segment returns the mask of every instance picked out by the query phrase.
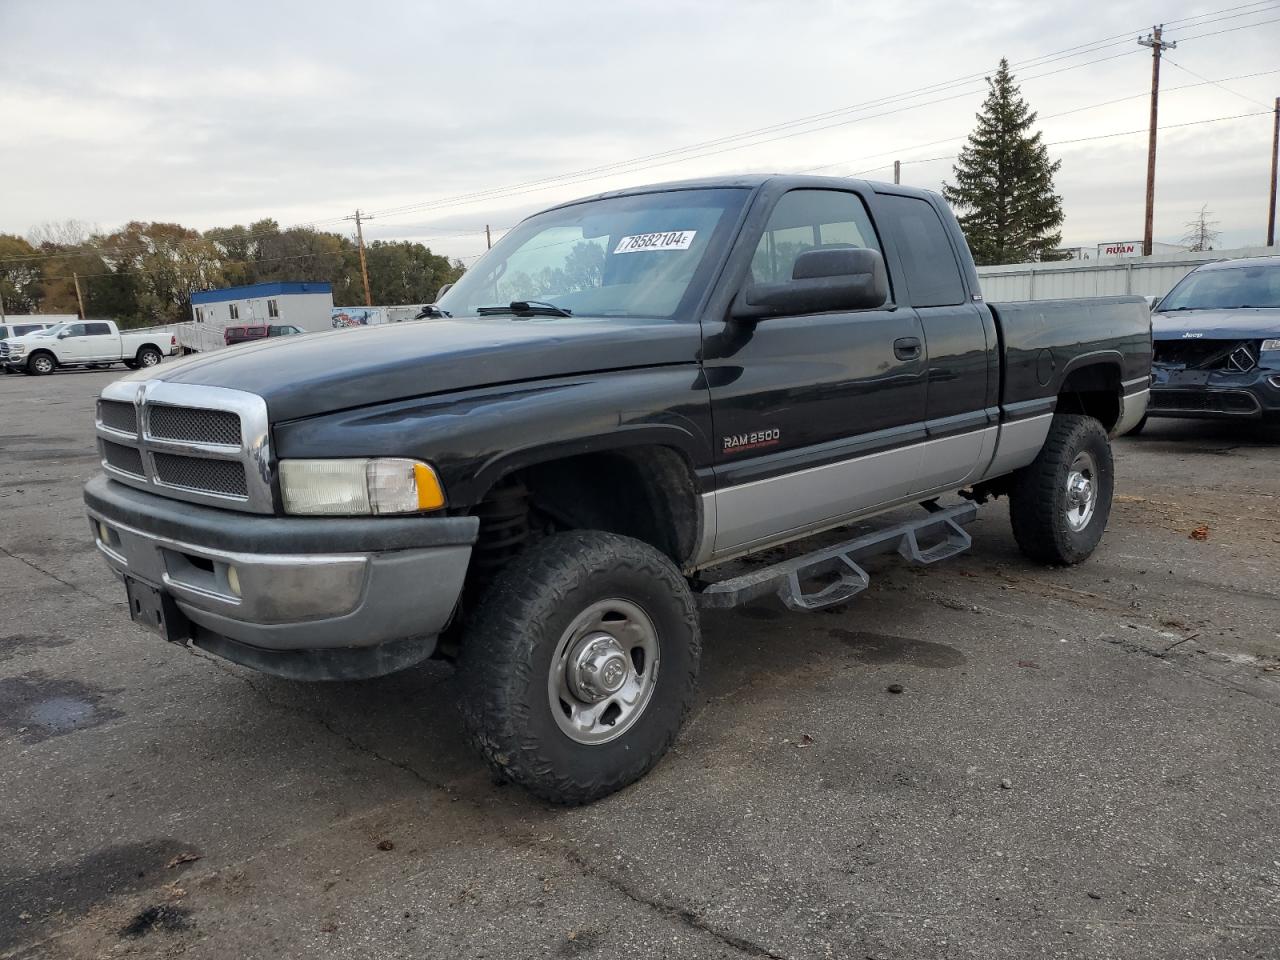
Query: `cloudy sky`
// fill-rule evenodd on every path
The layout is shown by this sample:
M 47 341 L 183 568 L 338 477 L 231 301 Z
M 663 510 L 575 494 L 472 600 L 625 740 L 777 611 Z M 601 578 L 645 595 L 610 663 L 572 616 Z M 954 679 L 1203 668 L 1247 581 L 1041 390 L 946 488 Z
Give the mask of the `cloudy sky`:
M 1007 55 L 1062 167 L 1057 179 L 1067 216 L 1063 242 L 1080 245 L 1142 237 L 1150 56 L 1134 39 L 1161 20 L 1179 42 L 1164 68 L 1155 234 L 1175 243 L 1203 204 L 1219 222 L 1224 247 L 1263 242 L 1273 100 L 1280 91 L 1280 2 L 1005 2 L 782 0 L 455 2 L 224 2 L 209 4 L 0 0 L 0 111 L 7 135 L 0 153 L 0 231 L 25 234 L 37 223 L 75 218 L 108 230 L 130 219 L 173 221 L 202 229 L 266 217 L 348 231 L 341 217 L 358 207 L 376 214 L 365 237 L 422 239 L 438 252 L 468 258 L 483 249 L 486 222 L 497 230 L 552 202 L 626 185 L 730 172 L 807 170 L 891 180 L 893 158 L 903 160 L 903 182 L 938 188 L 985 92 L 981 76 Z

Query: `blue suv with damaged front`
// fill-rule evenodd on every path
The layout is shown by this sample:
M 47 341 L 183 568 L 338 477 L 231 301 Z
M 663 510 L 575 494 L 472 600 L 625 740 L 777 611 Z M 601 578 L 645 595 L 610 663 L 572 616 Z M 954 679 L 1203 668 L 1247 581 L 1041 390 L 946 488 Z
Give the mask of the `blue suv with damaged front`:
M 1201 265 L 1186 276 L 1156 305 L 1153 320 L 1153 378 L 1148 417 L 1252 419 L 1280 423 L 1280 256 L 1220 261 Z

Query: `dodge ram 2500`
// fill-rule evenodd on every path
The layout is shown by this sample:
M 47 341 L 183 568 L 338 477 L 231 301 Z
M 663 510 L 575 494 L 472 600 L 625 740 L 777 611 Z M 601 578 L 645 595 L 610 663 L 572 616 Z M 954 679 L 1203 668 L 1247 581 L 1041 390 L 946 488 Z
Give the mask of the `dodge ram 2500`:
M 119 361 L 131 369 L 148 368 L 159 364 L 165 355 L 171 355 L 177 351 L 176 335 L 164 330 L 133 333 L 120 331 L 114 321 L 91 321 L 60 323 L 41 331 L 0 342 L 0 365 L 32 375 L 46 375 L 61 367 L 95 366 L 103 368 Z
M 557 206 L 514 227 L 438 301 L 441 319 L 258 343 L 126 377 L 103 390 L 96 420 L 103 471 L 84 493 L 96 546 L 123 580 L 132 616 L 166 638 L 277 676 L 311 680 L 375 677 L 436 655 L 457 662 L 468 730 L 489 764 L 546 799 L 589 802 L 643 776 L 671 744 L 692 701 L 700 654 L 699 606 L 727 606 L 774 592 L 796 611 L 849 600 L 867 581 L 857 559 L 894 548 L 914 562 L 932 562 L 964 548 L 975 502 L 940 507 L 939 496 L 961 490 L 972 502 L 1007 494 L 1016 542 L 1037 562 L 1069 566 L 1091 555 L 1106 527 L 1114 484 L 1110 438 L 1139 422 L 1148 399 L 1151 347 L 1150 311 L 1139 297 L 986 305 L 958 222 L 935 193 L 854 180 L 779 176 L 707 180 L 633 189 Z M 719 576 L 721 563 L 917 502 L 927 507 L 918 520 L 737 576 Z

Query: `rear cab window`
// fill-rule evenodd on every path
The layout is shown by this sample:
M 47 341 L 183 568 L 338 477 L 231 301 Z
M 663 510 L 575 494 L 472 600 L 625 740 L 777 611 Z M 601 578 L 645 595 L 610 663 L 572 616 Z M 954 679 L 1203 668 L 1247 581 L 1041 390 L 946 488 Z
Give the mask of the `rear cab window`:
M 878 202 L 897 238 L 903 276 L 913 308 L 964 304 L 968 299 L 956 253 L 950 241 L 947 230 L 933 205 L 920 198 L 882 193 Z

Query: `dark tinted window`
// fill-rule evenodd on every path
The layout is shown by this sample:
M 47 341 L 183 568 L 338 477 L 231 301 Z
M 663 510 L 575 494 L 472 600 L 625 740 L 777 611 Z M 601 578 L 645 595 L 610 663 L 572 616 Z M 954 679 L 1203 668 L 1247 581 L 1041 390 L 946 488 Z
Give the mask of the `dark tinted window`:
M 752 277 L 755 282 L 783 282 L 791 280 L 795 260 L 802 252 L 823 247 L 854 246 L 879 250 L 879 245 L 864 204 L 857 195 L 833 190 L 800 189 L 786 193 L 774 207 L 752 260 Z
M 923 307 L 962 304 L 967 298 L 956 255 L 949 241 L 945 227 L 932 205 L 926 201 L 911 197 L 885 195 L 881 201 L 887 209 L 899 237 L 905 277 L 913 306 Z
M 18 325 L 13 328 L 13 336 L 23 336 L 43 329 L 42 325 Z
M 110 328 L 108 324 L 104 323 L 88 323 L 86 326 L 86 334 L 92 336 L 110 335 Z

